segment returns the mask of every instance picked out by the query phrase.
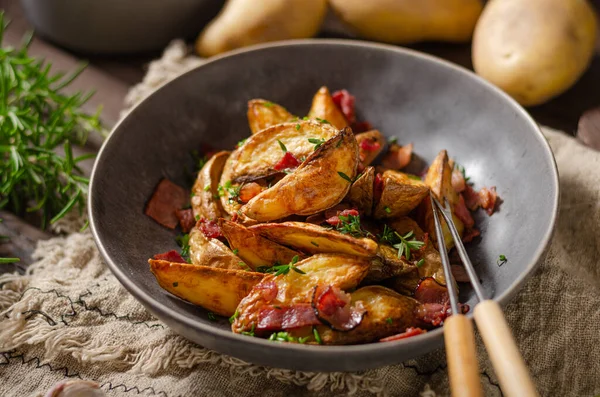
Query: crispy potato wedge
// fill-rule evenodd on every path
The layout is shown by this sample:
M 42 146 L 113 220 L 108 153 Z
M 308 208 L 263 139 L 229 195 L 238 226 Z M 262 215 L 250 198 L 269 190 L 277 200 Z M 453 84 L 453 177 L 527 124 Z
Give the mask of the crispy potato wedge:
M 284 218 L 291 215 L 311 215 L 329 208 L 339 203 L 346 195 L 355 176 L 358 163 L 358 148 L 352 131 L 348 127 L 333 138 L 326 142 L 312 153 L 293 173 L 287 175 L 273 186 L 257 195 L 241 208 L 241 213 L 260 222 L 267 222 Z M 266 130 L 255 136 L 263 134 Z
M 211 220 L 216 220 L 226 214 L 218 197 L 218 187 L 220 179 L 225 163 L 231 153 L 226 151 L 222 151 L 217 153 L 209 159 L 199 173 L 197 178 L 193 186 L 192 191 L 191 204 L 194 216 Z
M 264 274 L 253 272 L 202 266 L 192 264 L 178 263 L 149 259 L 150 269 L 162 288 L 176 296 L 189 302 L 200 306 L 219 315 L 229 317 L 233 315 L 241 300 L 250 293 L 253 287 L 263 279 Z
M 211 238 L 206 238 L 202 232 L 198 228 L 193 228 L 189 235 L 190 259 L 194 265 L 226 269 L 245 270 L 250 269 L 241 258 L 237 256 L 226 246 L 219 240 Z
M 403 258 L 398 258 L 396 249 L 388 245 L 380 244 L 378 247 L 378 252 L 377 257 L 372 260 L 369 272 L 365 278 L 363 283 L 370 284 L 377 283 L 390 278 L 407 274 L 418 268 L 415 265 Z
M 235 183 L 246 182 L 283 172 L 273 169 L 282 158 L 284 153 L 279 142 L 283 144 L 288 151 L 301 161 L 301 159 L 310 156 L 314 151 L 316 145 L 307 140 L 311 138 L 327 141 L 336 136 L 340 132 L 330 125 L 309 120 L 302 120 L 292 123 L 287 123 L 274 125 L 255 134 L 248 138 L 243 145 L 234 151 L 227 162 L 221 180 L 222 186 L 228 181 Z
M 257 322 L 258 312 L 263 305 L 291 305 L 297 303 L 307 303 L 311 301 L 314 287 L 319 284 L 335 286 L 343 290 L 355 288 L 360 283 L 367 273 L 370 266 L 369 259 L 337 254 L 317 254 L 297 263 L 296 267 L 306 274 L 302 274 L 293 271 L 277 276 L 271 274 L 265 276 L 262 282 L 258 284 L 240 303 L 238 307 L 239 316 L 232 325 L 232 331 L 239 332 L 250 330 Z M 277 295 L 275 299 L 267 302 L 264 295 L 263 290 L 271 283 L 275 283 L 277 290 Z
M 452 168 L 446 150 L 442 150 L 435 159 L 429 168 L 424 181 L 443 206 L 445 197 L 448 201 L 453 208 L 458 202 L 460 198 L 452 186 Z M 423 200 L 418 210 L 419 220 L 429 234 L 432 240 L 437 243 L 437 237 L 435 231 L 435 223 L 430 200 Z M 447 249 L 450 250 L 454 245 L 451 233 L 442 217 L 442 229 Z M 464 231 L 464 223 L 455 215 L 453 209 L 453 222 L 462 238 Z
M 369 217 L 372 214 L 374 198 L 373 197 L 373 188 L 375 172 L 374 167 L 367 167 L 362 174 L 352 184 L 346 199 L 351 205 Z
M 287 122 L 295 118 L 295 116 L 290 113 L 283 107 L 277 104 L 261 99 L 253 99 L 248 102 L 248 106 L 247 117 L 252 134 L 255 134 L 260 131 L 271 126 Z
M 285 264 L 290 262 L 294 256 L 304 257 L 302 254 L 263 237 L 258 232 L 249 229 L 237 223 L 221 219 L 220 224 L 223 234 L 228 241 L 231 248 L 241 258 L 254 270 L 260 266 L 271 266 L 275 263 Z
M 345 234 L 316 225 L 302 222 L 284 222 L 280 223 L 268 223 L 251 226 L 249 229 L 257 232 L 264 237 L 283 245 L 293 247 L 310 254 L 327 253 L 336 253 L 354 255 L 362 257 L 374 257 L 377 253 L 377 243 L 369 238 L 355 238 L 349 235 Z
M 392 170 L 387 170 L 382 174 L 383 184 L 383 191 L 380 200 L 376 205 L 373 213 L 375 218 L 379 219 L 386 218 L 392 218 L 405 215 L 418 206 L 426 196 L 429 190 L 428 186 L 422 181 L 410 178 L 407 174 Z
M 307 116 L 312 119 L 318 119 L 325 120 L 338 129 L 342 129 L 350 125 L 343 114 L 334 102 L 330 93 L 327 87 L 323 86 L 317 92 L 314 96 L 313 99 L 311 108 Z
M 385 138 L 380 131 L 376 130 L 371 130 L 365 132 L 359 133 L 355 135 L 359 148 L 359 157 L 363 165 L 366 166 L 370 165 L 381 152 L 385 145 Z
M 362 321 L 356 328 L 347 332 L 336 331 L 326 326 L 318 326 L 317 329 L 324 344 L 336 345 L 365 343 L 375 341 L 388 336 L 403 332 L 407 328 L 415 325 L 417 318 L 416 312 L 420 304 L 415 299 L 401 295 L 390 289 L 376 285 L 361 288 L 351 293 L 353 303 L 361 301 L 367 312 Z

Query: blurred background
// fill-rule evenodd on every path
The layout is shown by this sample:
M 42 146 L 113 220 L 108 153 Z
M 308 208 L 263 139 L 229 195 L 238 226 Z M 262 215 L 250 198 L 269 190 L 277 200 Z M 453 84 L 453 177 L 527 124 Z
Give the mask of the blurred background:
M 407 47 L 438 56 L 473 70 L 506 91 L 526 107 L 538 122 L 578 136 L 592 146 L 600 146 L 600 53 L 596 19 L 600 1 L 568 0 L 422 0 L 418 2 L 411 0 L 208 0 L 0 0 L 0 7 L 11 22 L 5 34 L 4 45 L 18 45 L 25 33 L 33 29 L 36 34 L 29 54 L 46 58 L 62 70 L 70 70 L 82 59 L 89 60 L 90 66 L 71 88 L 95 88 L 98 92 L 90 102 L 90 109 L 103 104 L 103 121 L 110 126 L 118 119 L 123 99 L 130 87 L 142 80 L 149 62 L 159 56 L 172 39 L 183 38 L 188 43 L 191 54 L 208 57 L 248 45 L 291 38 L 347 38 L 385 42 Z

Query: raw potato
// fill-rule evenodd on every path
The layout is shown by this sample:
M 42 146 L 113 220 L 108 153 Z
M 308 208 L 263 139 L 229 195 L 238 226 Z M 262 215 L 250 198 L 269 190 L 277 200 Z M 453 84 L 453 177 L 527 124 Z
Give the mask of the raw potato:
M 273 186 L 257 195 L 241 208 L 242 214 L 259 222 L 267 222 L 280 219 L 292 215 L 311 215 L 329 208 L 339 203 L 346 195 L 352 183 L 340 175 L 344 175 L 352 181 L 355 176 L 358 163 L 358 148 L 352 131 L 347 127 L 335 137 L 326 142 L 311 154 L 293 173 L 287 175 Z
M 459 196 L 452 186 L 452 168 L 446 150 L 442 150 L 434 160 L 429 169 L 425 177 L 425 182 L 430 188 L 432 192 L 442 205 L 445 205 L 444 199 L 445 197 L 453 208 L 459 201 Z M 422 201 L 418 211 L 421 222 L 433 242 L 437 244 L 437 238 L 435 230 L 435 224 L 430 199 Z M 451 233 L 442 217 L 441 219 L 442 229 L 445 243 L 448 251 L 454 246 L 454 242 Z M 464 230 L 464 224 L 454 213 L 452 209 L 453 221 L 461 237 L 463 236 Z
M 385 137 L 377 130 L 371 130 L 365 132 L 356 134 L 355 137 L 357 141 L 359 148 L 359 157 L 363 165 L 366 166 L 370 165 L 381 152 L 385 145 Z M 372 150 L 366 150 L 363 148 L 362 141 L 371 141 L 371 145 L 379 145 L 378 149 Z
M 374 257 L 377 253 L 377 243 L 371 239 L 365 238 L 357 238 L 313 224 L 298 222 L 283 222 L 281 223 L 268 223 L 251 226 L 249 229 L 257 232 L 268 239 L 287 246 L 293 247 L 309 254 L 326 253 L 337 253 L 353 255 L 363 257 Z
M 298 122 L 279 124 L 272 126 L 257 133 L 248 138 L 243 145 L 232 153 L 225 166 L 221 180 L 222 186 L 227 180 L 235 183 L 254 180 L 281 172 L 273 168 L 282 158 L 284 154 L 279 143 L 280 142 L 299 160 L 313 154 L 315 145 L 309 142 L 309 138 L 329 140 L 337 135 L 339 131 L 329 125 L 313 121 L 298 121 Z
M 337 15 L 362 37 L 373 40 L 399 44 L 404 44 L 425 41 L 467 42 L 471 39 L 472 33 L 483 6 L 481 0 L 335 0 L 330 0 L 329 4 Z
M 349 126 L 348 122 L 343 114 L 334 102 L 327 87 L 323 86 L 318 91 L 313 98 L 312 105 L 308 115 L 308 118 L 325 120 L 338 129 L 342 129 Z
M 293 270 L 279 276 L 267 275 L 259 285 L 255 288 L 243 299 L 238 307 L 239 316 L 232 325 L 233 332 L 240 332 L 252 329 L 252 325 L 257 325 L 258 312 L 263 305 L 291 305 L 297 303 L 311 303 L 314 287 L 319 284 L 335 286 L 343 290 L 355 288 L 365 276 L 371 264 L 368 259 L 336 254 L 319 254 L 310 257 L 296 264 L 297 268 L 306 274 L 297 273 Z M 273 282 L 277 285 L 277 297 L 272 301 L 266 302 L 261 286 Z
M 283 107 L 277 104 L 261 99 L 254 99 L 248 102 L 248 107 L 247 116 L 252 135 L 268 127 L 278 124 L 288 122 L 295 118 L 295 116 L 291 114 Z
M 352 184 L 346 199 L 352 206 L 368 216 L 371 215 L 373 207 L 373 189 L 375 172 L 374 167 L 367 167 L 360 177 L 357 178 Z
M 192 189 L 191 206 L 195 217 L 204 218 L 210 220 L 215 220 L 226 215 L 219 200 L 214 197 L 218 197 L 218 186 L 225 163 L 229 156 L 230 152 L 222 151 L 217 153 L 208 160 L 200 172 Z
M 325 16 L 327 5 L 327 0 L 263 0 L 259 1 L 251 0 L 228 0 L 221 12 L 201 33 L 196 43 L 196 51 L 202 57 L 208 57 L 238 48 L 256 44 L 280 40 L 306 38 L 314 36 L 318 31 Z
M 241 300 L 250 293 L 251 289 L 263 279 L 265 275 L 261 273 L 201 266 L 191 264 L 179 263 L 150 259 L 149 262 L 151 270 L 161 287 L 176 296 L 189 302 L 200 306 L 219 315 L 228 317 L 232 316 Z
M 596 36 L 597 24 L 593 9 L 587 0 L 491 0 L 487 4 L 475 30 L 472 53 L 474 69 L 479 75 L 501 88 L 523 105 L 531 106 L 543 103 L 565 91 L 575 83 L 587 68 L 593 55 Z
M 391 218 L 406 215 L 420 204 L 426 196 L 429 191 L 428 186 L 423 182 L 419 180 L 410 178 L 407 174 L 392 170 L 387 170 L 382 174 L 383 184 L 383 191 L 381 197 L 374 210 L 374 216 L 376 219 Z
M 209 267 L 240 270 L 247 270 L 248 266 L 226 246 L 219 240 L 211 238 L 206 238 L 199 229 L 195 228 L 189 233 L 190 259 L 192 264 Z
M 285 264 L 290 263 L 294 256 L 304 257 L 300 253 L 262 237 L 256 232 L 236 223 L 222 219 L 220 222 L 221 229 L 231 248 L 241 258 L 254 270 L 260 266 L 272 266 L 276 263 Z

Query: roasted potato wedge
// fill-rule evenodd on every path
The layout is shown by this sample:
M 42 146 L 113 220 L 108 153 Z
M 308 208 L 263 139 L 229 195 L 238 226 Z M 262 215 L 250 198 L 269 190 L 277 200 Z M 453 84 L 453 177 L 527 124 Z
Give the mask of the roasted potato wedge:
M 370 266 L 369 259 L 337 254 L 317 254 L 297 263 L 296 267 L 301 270 L 304 274 L 293 271 L 278 276 L 268 275 L 242 300 L 237 308 L 239 315 L 231 327 L 234 332 L 239 332 L 250 330 L 256 324 L 260 308 L 267 304 L 272 305 L 291 305 L 297 303 L 310 303 L 314 287 L 319 284 L 330 285 L 337 287 L 343 290 L 355 288 L 360 283 L 367 273 Z M 272 283 L 276 284 L 277 296 L 272 300 L 266 301 L 264 290 L 272 287 Z
M 218 197 L 218 187 L 220 179 L 225 163 L 231 153 L 226 151 L 222 151 L 217 153 L 208 160 L 199 173 L 192 190 L 191 204 L 194 216 L 211 220 L 215 220 L 225 215 L 222 205 Z
M 341 130 L 342 129 L 349 126 L 348 121 L 334 102 L 330 93 L 327 87 L 323 86 L 317 92 L 314 96 L 313 99 L 311 108 L 307 116 L 312 119 L 318 119 L 327 121 L 336 128 Z
M 330 125 L 309 120 L 302 120 L 292 123 L 287 123 L 274 125 L 255 134 L 248 138 L 243 145 L 234 151 L 227 162 L 221 180 L 222 186 L 228 181 L 235 183 L 246 182 L 283 172 L 273 169 L 285 155 L 280 143 L 284 145 L 287 151 L 294 155 L 299 160 L 308 157 L 314 152 L 315 144 L 307 140 L 311 138 L 327 141 L 336 136 L 340 132 Z
M 383 191 L 381 197 L 374 210 L 374 217 L 378 219 L 387 218 L 393 218 L 405 215 L 418 206 L 426 196 L 429 190 L 428 186 L 420 180 L 414 179 L 403 173 L 392 170 L 387 170 L 382 174 L 383 184 Z
M 445 197 L 453 208 L 459 201 L 459 197 L 452 185 L 452 167 L 446 151 L 442 149 L 429 168 L 424 181 L 430 188 L 433 193 L 443 206 Z M 428 233 L 433 241 L 437 242 L 435 230 L 435 224 L 430 200 L 423 200 L 419 207 L 418 214 L 420 222 Z M 447 249 L 450 250 L 454 245 L 451 233 L 442 217 L 442 229 Z M 454 210 L 452 209 L 454 224 L 462 238 L 464 231 L 464 223 L 454 214 Z
M 356 328 L 347 332 L 336 331 L 326 326 L 318 326 L 317 329 L 324 344 L 336 345 L 365 343 L 375 341 L 388 336 L 403 332 L 409 327 L 414 326 L 418 320 L 417 313 L 420 303 L 414 299 L 401 295 L 390 289 L 376 285 L 361 288 L 351 293 L 353 303 L 361 301 L 367 312 L 362 321 Z
M 397 254 L 397 250 L 388 245 L 380 244 L 378 247 L 378 252 L 377 257 L 372 260 L 369 272 L 363 281 L 367 284 L 373 284 L 390 278 L 407 274 L 418 268 L 415 265 L 403 258 L 398 258 Z
M 295 116 L 290 113 L 283 107 L 277 104 L 261 99 L 253 99 L 248 102 L 248 106 L 247 117 L 252 134 L 255 134 L 260 131 L 271 126 L 291 121 Z
M 285 264 L 290 262 L 294 256 L 304 257 L 302 254 L 263 237 L 258 232 L 249 229 L 237 223 L 221 219 L 220 224 L 223 234 L 228 241 L 230 248 L 254 270 L 260 266 L 271 266 L 276 263 Z
M 202 232 L 195 227 L 189 234 L 190 257 L 192 264 L 202 266 L 226 269 L 245 270 L 250 269 L 241 258 L 237 256 L 226 246 L 219 240 L 210 238 L 206 238 Z
M 351 205 L 369 217 L 372 214 L 373 206 L 373 188 L 375 171 L 373 167 L 367 167 L 362 174 L 352 184 L 346 199 Z
M 385 145 L 385 137 L 377 130 L 372 130 L 360 133 L 355 135 L 359 148 L 359 156 L 360 160 L 364 166 L 370 165 L 381 152 Z
M 333 138 L 326 142 L 312 153 L 293 173 L 287 175 L 273 186 L 257 195 L 241 208 L 242 214 L 259 222 L 267 222 L 284 218 L 291 215 L 311 215 L 336 205 L 345 197 L 355 176 L 358 162 L 358 148 L 352 131 L 348 127 Z M 254 136 L 258 136 L 269 130 L 265 130 Z
M 377 243 L 369 238 L 355 238 L 351 236 L 313 224 L 298 222 L 283 222 L 281 223 L 268 223 L 251 226 L 249 229 L 257 232 L 264 237 L 283 245 L 293 247 L 310 254 L 327 253 L 336 253 L 354 255 L 362 257 L 374 257 L 377 253 Z
M 253 287 L 263 279 L 265 274 L 240 270 L 226 269 L 149 259 L 151 270 L 161 287 L 176 296 L 189 302 L 200 306 L 219 315 L 229 317 L 233 315 L 241 300 L 250 293 Z

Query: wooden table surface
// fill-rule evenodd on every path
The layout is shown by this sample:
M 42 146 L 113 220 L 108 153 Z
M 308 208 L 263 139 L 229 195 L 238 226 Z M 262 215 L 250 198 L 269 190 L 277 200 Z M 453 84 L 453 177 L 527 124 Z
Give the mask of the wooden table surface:
M 56 70 L 67 71 L 74 70 L 83 58 L 89 61 L 89 66 L 69 89 L 74 91 L 95 89 L 96 93 L 87 105 L 87 109 L 92 111 L 102 104 L 103 108 L 101 120 L 109 128 L 118 121 L 124 98 L 131 85 L 140 82 L 144 75 L 146 66 L 149 61 L 159 57 L 161 53 L 155 53 L 127 56 L 97 56 L 73 53 L 36 36 L 30 48 L 30 54 L 50 61 Z M 589 69 L 579 81 L 565 93 L 545 104 L 527 109 L 539 123 L 577 136 L 589 145 L 600 149 L 600 40 L 597 40 L 596 54 Z M 0 273 L 8 271 L 21 270 L 32 261 L 31 254 L 37 240 L 50 237 L 48 232 L 42 231 L 5 211 L 0 211 L 0 235 L 7 235 L 11 240 L 0 245 L 0 256 L 16 256 L 21 258 L 21 263 L 0 268 Z M 0 10 L 4 10 L 11 23 L 5 34 L 4 45 L 18 45 L 25 32 L 32 29 L 24 15 L 18 0 L 0 0 Z M 459 45 L 431 43 L 413 46 L 413 48 L 441 57 L 466 67 L 472 69 L 470 49 L 469 44 Z M 88 150 L 96 150 L 101 146 L 102 139 L 98 134 L 90 137 Z M 600 0 L 593 0 L 594 5 L 600 10 Z M 324 33 L 322 37 L 335 37 L 335 35 Z

